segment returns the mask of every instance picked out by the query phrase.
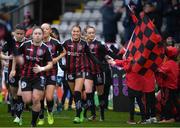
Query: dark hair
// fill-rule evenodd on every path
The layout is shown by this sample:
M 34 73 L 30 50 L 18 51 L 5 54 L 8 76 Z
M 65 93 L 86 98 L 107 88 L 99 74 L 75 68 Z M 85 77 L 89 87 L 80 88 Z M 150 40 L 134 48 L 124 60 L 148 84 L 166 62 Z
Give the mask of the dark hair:
M 53 34 L 54 32 L 56 36 L 57 35 L 58 36 L 58 40 L 60 40 L 59 33 L 59 32 L 56 28 L 52 27 L 54 28 L 51 28 Z M 53 36 L 52 33 L 51 36 Z
M 24 17 L 24 21 L 25 19 L 29 19 L 30 23 L 29 21 L 29 24 L 33 24 L 34 21 L 33 20 L 31 16 L 32 15 L 25 15 Z
M 80 26 L 76 24 L 77 25 L 73 25 L 71 30 L 75 27 L 79 28 L 80 32 L 81 31 L 81 27 Z
M 52 29 L 51 27 L 52 33 L 56 33 L 54 34 L 59 35 L 59 31 L 55 28 L 53 27 Z
M 7 27 L 6 27 L 5 23 L 0 22 L 0 41 L 2 38 L 3 40 L 6 35 L 8 31 Z
M 15 27 L 15 29 L 18 29 L 26 31 L 26 30 L 25 26 L 21 24 L 17 24 Z

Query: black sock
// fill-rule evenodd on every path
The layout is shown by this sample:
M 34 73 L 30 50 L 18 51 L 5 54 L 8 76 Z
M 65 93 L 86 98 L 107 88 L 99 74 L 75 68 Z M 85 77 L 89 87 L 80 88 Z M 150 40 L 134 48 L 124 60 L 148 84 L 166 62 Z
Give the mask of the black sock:
M 8 113 L 12 112 L 11 111 L 11 103 L 10 98 L 10 94 L 8 92 L 7 101 L 8 109 Z
M 47 101 L 47 108 L 49 113 L 51 113 L 53 109 L 54 101 L 55 100 L 50 100 L 52 101 Z
M 39 119 L 44 119 L 44 99 L 40 101 L 41 105 L 41 109 L 39 115 Z
M 20 118 L 22 113 L 24 109 L 24 103 L 22 99 L 22 96 L 18 96 L 17 102 L 16 105 L 16 113 L 17 117 L 19 117 Z
M 83 108 L 87 108 L 86 100 L 84 99 L 81 100 L 81 101 Z
M 84 116 L 86 119 L 87 115 L 88 106 L 85 99 L 82 99 L 82 105 L 84 109 Z
M 90 107 L 91 115 L 95 115 L 95 110 L 94 99 L 93 101 L 94 97 L 93 99 L 93 93 L 88 93 L 86 94 L 87 98 L 87 104 L 89 109 Z
M 39 115 L 39 112 L 33 111 L 32 109 L 32 119 L 31 124 L 33 127 L 36 126 L 36 122 Z
M 105 106 L 104 95 L 98 95 L 99 102 L 100 106 L 100 113 L 101 119 L 105 120 L 104 119 L 104 108 Z
M 12 98 L 14 99 L 12 99 L 11 108 L 11 112 L 12 116 L 14 116 L 16 109 L 17 103 L 17 99 Z
M 80 114 L 82 110 L 82 106 L 81 97 L 81 92 L 77 91 L 74 92 L 74 96 L 76 107 L 76 117 L 80 117 Z

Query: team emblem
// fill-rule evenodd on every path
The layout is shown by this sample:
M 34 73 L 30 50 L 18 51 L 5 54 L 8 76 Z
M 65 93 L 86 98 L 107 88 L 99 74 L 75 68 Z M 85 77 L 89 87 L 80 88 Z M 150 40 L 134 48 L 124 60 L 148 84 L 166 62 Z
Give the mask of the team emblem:
M 27 85 L 28 84 L 24 81 L 22 81 L 21 84 L 21 88 L 24 89 Z
M 56 77 L 55 76 L 51 76 L 51 80 L 55 81 L 56 79 Z
M 39 56 L 43 55 L 43 50 L 42 49 L 38 49 L 37 52 L 38 57 Z
M 94 49 L 95 45 L 94 47 L 94 44 L 92 44 L 88 47 L 90 47 L 90 49 Z
M 52 50 L 52 45 L 47 45 L 50 51 Z
M 73 80 L 75 78 L 71 75 L 72 74 L 68 75 L 68 79 L 70 80 Z
M 79 44 L 77 49 L 80 51 L 82 50 L 82 46 L 80 45 Z

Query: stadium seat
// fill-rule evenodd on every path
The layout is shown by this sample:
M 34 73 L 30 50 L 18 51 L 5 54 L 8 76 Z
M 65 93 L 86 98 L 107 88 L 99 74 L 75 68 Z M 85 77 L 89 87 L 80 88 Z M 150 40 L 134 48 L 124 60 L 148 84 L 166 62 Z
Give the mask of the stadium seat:
M 88 1 L 85 7 L 85 9 L 89 10 L 93 10 L 96 3 L 96 1 Z
M 71 20 L 74 21 L 79 21 L 81 18 L 82 13 L 80 12 L 75 12 L 77 13 L 73 13 L 72 18 Z
M 68 25 L 67 22 L 62 22 L 59 27 L 59 32 L 62 33 L 66 33 L 67 29 L 68 29 Z
M 72 19 L 73 13 L 71 12 L 65 12 L 62 18 L 63 21 L 70 21 Z

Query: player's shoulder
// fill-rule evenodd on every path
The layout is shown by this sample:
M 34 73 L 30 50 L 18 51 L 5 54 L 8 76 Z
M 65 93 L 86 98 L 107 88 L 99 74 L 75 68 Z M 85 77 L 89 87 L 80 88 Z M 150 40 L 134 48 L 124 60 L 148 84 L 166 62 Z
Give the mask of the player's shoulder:
M 73 42 L 72 41 L 71 39 L 67 39 L 63 41 L 62 44 L 65 45 Z
M 82 38 L 80 42 L 83 44 L 87 44 L 88 43 L 84 40 Z
M 22 42 L 20 46 L 25 45 L 31 45 L 32 44 L 32 40 L 24 40 L 26 41 Z
M 94 42 L 97 44 L 102 45 L 102 42 L 99 40 L 95 39 Z
M 60 44 L 60 41 L 52 37 L 51 36 L 51 41 L 56 44 Z

